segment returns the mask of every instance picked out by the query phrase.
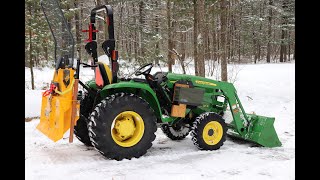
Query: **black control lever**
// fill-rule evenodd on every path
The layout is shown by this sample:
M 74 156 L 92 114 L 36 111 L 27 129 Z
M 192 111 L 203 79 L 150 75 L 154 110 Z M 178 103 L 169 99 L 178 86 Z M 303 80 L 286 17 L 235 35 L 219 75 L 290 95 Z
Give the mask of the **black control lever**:
M 85 65 L 83 66 L 84 68 L 87 67 L 97 67 L 97 64 L 93 65 L 91 65 L 84 63 L 80 62 L 82 63 L 79 63 Z

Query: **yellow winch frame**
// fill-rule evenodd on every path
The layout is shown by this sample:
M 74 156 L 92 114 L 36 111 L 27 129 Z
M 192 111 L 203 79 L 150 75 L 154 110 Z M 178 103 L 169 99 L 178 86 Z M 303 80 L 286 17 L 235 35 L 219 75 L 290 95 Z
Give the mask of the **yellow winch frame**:
M 68 131 L 71 126 L 72 112 L 72 102 L 78 100 L 73 100 L 74 92 L 77 92 L 77 85 L 75 86 L 75 80 L 77 82 L 74 77 L 75 70 L 71 68 L 66 68 L 62 69 L 60 68 L 54 72 L 53 82 L 59 86 L 55 90 L 55 92 L 48 95 L 47 96 L 43 95 L 42 100 L 40 122 L 36 128 L 48 137 L 55 142 L 63 138 L 66 131 Z M 76 101 L 76 112 L 74 125 L 79 118 L 80 103 Z M 76 91 L 73 89 L 76 88 Z

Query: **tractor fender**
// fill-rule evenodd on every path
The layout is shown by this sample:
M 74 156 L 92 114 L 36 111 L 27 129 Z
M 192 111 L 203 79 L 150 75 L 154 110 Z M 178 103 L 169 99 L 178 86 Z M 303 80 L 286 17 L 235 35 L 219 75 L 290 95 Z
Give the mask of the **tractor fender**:
M 100 92 L 100 94 L 103 98 L 111 94 L 119 92 L 132 93 L 138 95 L 143 99 L 149 103 L 151 107 L 154 111 L 157 118 L 161 121 L 162 113 L 161 111 L 160 104 L 154 91 L 150 88 L 148 84 L 141 83 L 129 81 L 130 82 L 122 82 L 106 85 Z

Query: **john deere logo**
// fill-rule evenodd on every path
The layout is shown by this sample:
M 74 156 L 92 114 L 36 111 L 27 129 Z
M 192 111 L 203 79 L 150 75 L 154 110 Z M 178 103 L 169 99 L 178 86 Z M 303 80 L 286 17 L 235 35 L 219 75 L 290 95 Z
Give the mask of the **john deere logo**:
M 209 82 L 197 80 L 195 82 L 198 84 L 204 85 L 217 86 L 216 84 Z
M 66 87 L 70 84 L 70 71 L 68 70 L 64 70 L 63 73 L 63 83 L 64 83 Z

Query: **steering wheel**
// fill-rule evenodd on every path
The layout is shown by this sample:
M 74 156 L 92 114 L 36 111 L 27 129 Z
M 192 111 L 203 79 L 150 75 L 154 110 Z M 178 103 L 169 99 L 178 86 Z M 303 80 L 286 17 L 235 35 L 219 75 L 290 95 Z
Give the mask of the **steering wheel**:
M 149 64 L 146 64 L 142 66 L 138 69 L 136 70 L 134 74 L 137 76 L 142 75 L 140 74 L 146 75 L 150 74 L 151 68 L 152 70 L 153 64 L 151 63 L 147 63 Z

